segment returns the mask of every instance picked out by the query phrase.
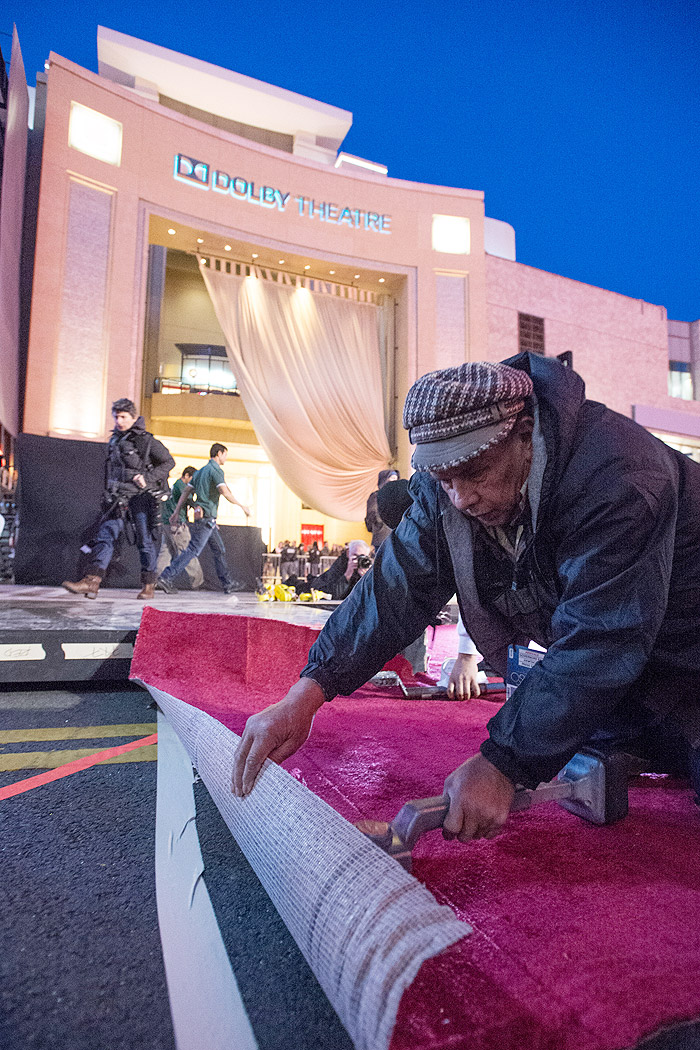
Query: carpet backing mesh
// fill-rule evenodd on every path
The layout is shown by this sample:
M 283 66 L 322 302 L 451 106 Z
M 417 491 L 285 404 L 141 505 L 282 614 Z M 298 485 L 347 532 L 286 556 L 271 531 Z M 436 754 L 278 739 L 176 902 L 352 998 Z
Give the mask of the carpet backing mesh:
M 361 1050 L 383 1050 L 388 1047 L 401 997 L 424 962 L 467 936 L 472 928 L 456 919 L 450 908 L 438 905 L 432 894 L 339 814 L 280 767 L 267 761 L 252 793 L 244 799 L 233 797 L 230 785 L 234 751 L 240 738 L 211 716 L 151 685 L 148 689 L 176 731 L 242 851 L 276 907 L 355 1044 Z

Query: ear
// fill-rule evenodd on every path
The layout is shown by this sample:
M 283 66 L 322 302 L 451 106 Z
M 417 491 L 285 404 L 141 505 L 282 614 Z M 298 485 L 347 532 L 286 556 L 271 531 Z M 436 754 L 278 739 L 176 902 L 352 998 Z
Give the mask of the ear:
M 529 442 L 532 438 L 534 427 L 534 418 L 530 415 L 521 413 L 518 417 L 514 425 L 511 435 L 515 438 L 519 438 L 525 442 Z

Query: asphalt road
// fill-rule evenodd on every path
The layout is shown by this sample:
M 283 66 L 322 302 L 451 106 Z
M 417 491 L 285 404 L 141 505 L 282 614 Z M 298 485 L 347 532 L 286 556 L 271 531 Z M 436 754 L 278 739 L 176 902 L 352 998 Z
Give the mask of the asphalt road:
M 113 764 L 90 767 L 0 801 L 0 1045 L 5 1050 L 170 1050 L 175 1046 L 162 957 L 155 898 L 154 841 L 156 782 L 155 747 L 116 758 Z M 351 1050 L 349 1038 L 201 783 L 196 784 L 197 824 L 205 865 L 205 879 L 244 1003 L 261 1050 Z M 156 717 L 148 694 L 135 687 L 12 690 L 0 695 L 0 788 L 42 773 L 42 762 L 60 766 L 88 750 L 111 747 L 151 734 Z M 5 768 L 31 762 L 42 752 L 39 768 Z

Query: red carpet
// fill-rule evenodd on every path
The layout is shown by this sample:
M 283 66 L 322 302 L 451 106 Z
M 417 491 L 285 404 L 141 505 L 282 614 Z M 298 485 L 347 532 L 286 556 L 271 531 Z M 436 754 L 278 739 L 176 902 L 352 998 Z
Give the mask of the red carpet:
M 685 784 L 665 778 L 642 777 L 630 789 L 630 817 L 613 827 L 597 828 L 551 804 L 513 816 L 499 839 L 462 846 L 435 833 L 423 838 L 414 852 L 414 875 L 475 929 L 474 935 L 427 964 L 402 999 L 391 1050 L 618 1050 L 633 1046 L 647 1033 L 700 1015 L 700 814 Z M 388 691 L 365 687 L 349 698 L 338 698 L 319 712 L 310 742 L 284 765 L 347 819 L 391 819 L 406 799 L 441 793 L 444 776 L 479 747 L 495 704 L 481 700 L 465 703 L 407 701 Z M 239 733 L 249 713 L 282 697 L 303 666 L 315 631 L 278 622 L 237 617 L 164 613 L 148 607 L 143 614 L 131 674 L 205 710 Z M 452 638 L 445 629 L 435 642 L 449 650 Z

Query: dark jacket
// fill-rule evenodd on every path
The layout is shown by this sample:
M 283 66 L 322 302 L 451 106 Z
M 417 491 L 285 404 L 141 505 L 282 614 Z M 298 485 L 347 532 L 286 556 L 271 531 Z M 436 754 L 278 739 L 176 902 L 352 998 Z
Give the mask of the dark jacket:
M 105 488 L 108 493 L 117 493 L 129 497 L 145 491 L 133 482 L 134 475 L 142 474 L 146 482 L 146 489 L 154 492 L 165 490 L 168 476 L 176 463 L 165 446 L 146 431 L 144 418 L 140 415 L 128 431 L 119 431 L 115 428 L 109 440 L 105 468 Z
M 534 534 L 514 570 L 511 560 L 501 558 L 482 526 L 455 512 L 440 486 L 424 473 L 414 474 L 409 487 L 414 501 L 396 530 L 382 545 L 372 569 L 330 619 L 312 649 L 304 673 L 318 681 L 328 698 L 352 692 L 423 629 L 457 589 L 464 624 L 491 663 L 503 670 L 508 641 L 524 643 L 530 634 L 548 646 L 548 653 L 491 720 L 483 754 L 514 782 L 532 786 L 553 776 L 591 736 L 617 716 L 632 722 L 641 705 L 672 718 L 695 747 L 700 743 L 700 467 L 628 419 L 586 398 L 582 378 L 553 360 L 523 353 L 505 363 L 531 373 L 547 458 Z M 467 572 L 463 547 L 471 546 L 474 568 Z

